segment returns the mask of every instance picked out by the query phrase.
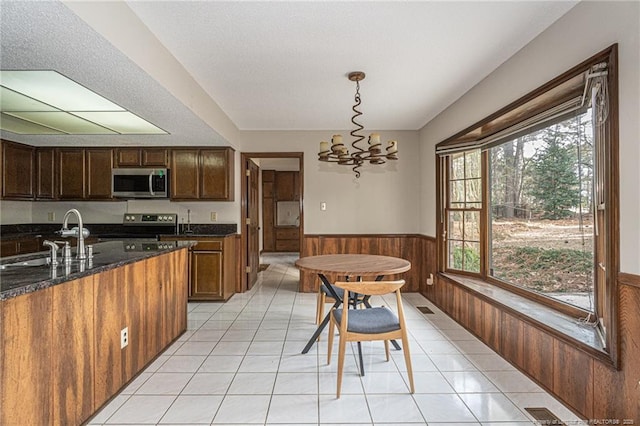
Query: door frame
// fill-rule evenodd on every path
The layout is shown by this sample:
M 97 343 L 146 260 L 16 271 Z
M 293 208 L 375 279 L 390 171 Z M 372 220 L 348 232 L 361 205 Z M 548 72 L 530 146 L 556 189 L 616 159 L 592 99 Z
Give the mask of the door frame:
M 241 152 L 241 227 L 240 241 L 241 251 L 241 276 L 239 288 L 239 292 L 244 292 L 248 290 L 248 283 L 247 274 L 245 271 L 248 264 L 247 251 L 248 253 L 248 237 L 246 232 L 245 219 L 247 215 L 248 197 L 248 188 L 246 176 L 247 168 L 247 160 L 254 158 L 297 158 L 299 162 L 299 171 L 300 175 L 299 190 L 299 203 L 300 219 L 299 223 L 300 233 L 300 250 L 302 251 L 302 244 L 304 236 L 304 213 L 303 209 L 304 181 L 304 152 Z

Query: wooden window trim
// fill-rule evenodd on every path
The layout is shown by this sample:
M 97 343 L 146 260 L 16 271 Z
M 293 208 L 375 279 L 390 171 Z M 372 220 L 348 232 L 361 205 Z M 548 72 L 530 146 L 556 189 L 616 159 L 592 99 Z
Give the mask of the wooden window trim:
M 579 64 L 557 77 L 503 108 L 437 144 L 436 149 L 444 147 L 448 149 L 466 145 L 475 136 L 487 137 L 491 134 L 482 131 L 483 127 L 490 128 L 492 134 L 506 127 L 494 124 L 500 122 L 500 117 L 507 117 L 504 121 L 512 123 L 509 113 L 515 110 L 522 111 L 524 106 L 579 74 L 589 70 L 592 65 L 602 62 L 608 62 L 609 118 L 606 127 L 608 141 L 607 152 L 609 163 L 606 175 L 606 204 L 609 211 L 605 218 L 605 226 L 607 234 L 605 245 L 608 258 L 606 278 L 604 284 L 605 288 L 609 324 L 606 339 L 608 363 L 619 369 L 619 331 L 618 304 L 619 242 L 619 173 L 617 165 L 619 161 L 618 135 L 619 131 L 618 112 L 618 81 L 617 44 L 614 44 Z M 481 273 L 477 274 L 447 269 L 448 254 L 445 233 L 447 226 L 444 205 L 448 196 L 441 188 L 447 188 L 448 176 L 447 161 L 436 158 L 436 177 L 437 183 L 436 201 L 438 216 L 436 227 L 437 231 L 437 264 L 439 272 L 478 279 L 524 297 L 536 303 L 541 303 L 553 309 L 576 317 L 585 316 L 587 312 L 578 308 L 574 309 L 570 306 L 558 301 L 549 301 L 547 297 L 487 276 L 488 236 L 486 211 L 481 224 Z M 483 194 L 486 198 L 487 190 L 486 154 L 483 152 Z M 520 115 L 530 117 L 541 111 L 541 104 L 532 103 L 537 107 L 532 109 L 530 114 Z M 558 100 L 551 97 L 544 107 L 551 107 Z M 487 208 L 485 199 L 483 208 Z

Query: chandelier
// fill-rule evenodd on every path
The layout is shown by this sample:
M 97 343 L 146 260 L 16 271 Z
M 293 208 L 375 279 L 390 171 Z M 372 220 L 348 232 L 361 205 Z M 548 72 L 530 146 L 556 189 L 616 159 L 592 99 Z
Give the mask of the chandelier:
M 397 160 L 398 149 L 396 140 L 388 140 L 385 154 L 382 151 L 379 133 L 371 133 L 368 139 L 368 149 L 364 149 L 358 145 L 366 137 L 359 132 L 365 128 L 355 120 L 362 114 L 358 109 L 361 103 L 360 95 L 359 91 L 360 87 L 359 82 L 365 78 L 365 73 L 360 71 L 348 73 L 349 80 L 356 82 L 355 104 L 352 108 L 354 114 L 350 121 L 357 127 L 349 133 L 355 139 L 351 144 L 352 148 L 352 152 L 343 144 L 342 135 L 338 134 L 332 136 L 330 147 L 327 141 L 320 142 L 319 161 L 328 162 L 334 162 L 340 165 L 351 166 L 357 178 L 359 178 L 361 173 L 358 169 L 366 162 L 375 165 L 385 164 L 387 160 Z

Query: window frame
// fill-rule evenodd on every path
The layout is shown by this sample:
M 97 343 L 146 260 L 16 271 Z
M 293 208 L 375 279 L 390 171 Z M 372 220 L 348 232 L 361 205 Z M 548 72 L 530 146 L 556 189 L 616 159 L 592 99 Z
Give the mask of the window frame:
M 617 44 L 614 44 L 496 112 L 436 145 L 436 149 L 466 151 L 480 148 L 478 141 L 489 138 L 494 134 L 506 131 L 520 121 L 530 120 L 537 115 L 565 101 L 568 97 L 553 98 L 554 90 L 590 69 L 593 65 L 606 62 L 608 67 L 609 115 L 602 131 L 606 138 L 604 163 L 606 168 L 605 183 L 606 210 L 603 214 L 602 222 L 607 236 L 597 244 L 594 237 L 594 310 L 596 317 L 601 317 L 606 329 L 606 334 L 600 326 L 603 344 L 613 366 L 619 367 L 618 298 L 619 248 L 619 194 L 618 110 Z M 591 313 L 587 311 L 525 288 L 497 279 L 489 274 L 489 254 L 490 244 L 488 231 L 491 218 L 488 206 L 490 188 L 488 187 L 489 159 L 488 149 L 481 152 L 482 176 L 482 199 L 480 231 L 480 273 L 455 270 L 448 267 L 448 244 L 447 231 L 448 225 L 449 169 L 450 154 L 436 152 L 436 171 L 437 183 L 436 202 L 438 214 L 437 229 L 437 266 L 439 272 L 474 277 L 576 318 L 583 318 Z M 598 278 L 598 264 L 602 259 L 602 250 L 605 254 L 605 272 L 602 278 Z M 489 129 L 487 134 L 483 134 L 484 129 Z

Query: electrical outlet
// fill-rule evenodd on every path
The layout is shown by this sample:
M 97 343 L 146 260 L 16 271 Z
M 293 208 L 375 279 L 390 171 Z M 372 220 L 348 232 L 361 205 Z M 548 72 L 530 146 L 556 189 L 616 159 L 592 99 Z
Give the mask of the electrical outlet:
M 128 327 L 126 327 L 121 330 L 121 349 L 125 348 L 128 345 L 129 341 L 128 331 Z
M 433 285 L 434 283 L 434 279 L 433 274 L 430 274 L 429 278 L 427 280 L 427 285 Z
M 51 222 L 55 221 L 55 212 L 48 212 L 47 215 L 48 221 Z
M 212 222 L 216 222 L 217 220 L 217 212 L 213 211 L 210 213 L 210 217 Z

